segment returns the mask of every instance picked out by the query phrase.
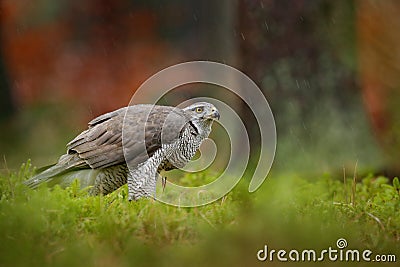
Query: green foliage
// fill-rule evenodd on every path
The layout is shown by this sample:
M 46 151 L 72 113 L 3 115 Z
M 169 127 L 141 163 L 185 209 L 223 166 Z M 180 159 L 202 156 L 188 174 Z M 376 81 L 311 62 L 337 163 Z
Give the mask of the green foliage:
M 0 179 L 0 266 L 211 266 L 247 266 L 256 264 L 256 252 L 265 245 L 278 249 L 324 248 L 335 245 L 337 238 L 346 238 L 350 247 L 371 250 L 377 253 L 395 253 L 400 251 L 399 180 L 394 178 L 392 186 L 387 178 L 368 176 L 355 186 L 355 195 L 351 197 L 352 179 L 345 183 L 325 176 L 316 182 L 310 182 L 300 178 L 282 177 L 269 178 L 260 190 L 253 194 L 248 194 L 246 183 L 241 183 L 224 198 L 210 205 L 196 208 L 177 208 L 147 199 L 128 203 L 126 185 L 108 196 L 90 197 L 75 183 L 65 190 L 58 187 L 49 189 L 44 186 L 36 190 L 29 190 L 20 183 L 31 176 L 33 169 L 27 161 L 18 173 L 3 175 Z M 188 184 L 197 182 L 185 175 L 183 183 Z
M 398 177 L 395 177 L 393 180 L 393 186 L 396 191 L 400 194 L 400 183 Z

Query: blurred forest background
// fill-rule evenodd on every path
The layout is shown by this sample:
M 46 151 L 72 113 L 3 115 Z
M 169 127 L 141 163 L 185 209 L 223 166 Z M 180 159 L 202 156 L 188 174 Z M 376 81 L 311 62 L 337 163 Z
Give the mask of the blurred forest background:
M 0 4 L 1 33 L 0 46 L 0 149 L 2 170 L 15 169 L 31 157 L 35 166 L 52 164 L 65 150 L 65 144 L 86 127 L 86 123 L 97 115 L 127 105 L 136 88 L 150 76 L 168 66 L 191 60 L 210 60 L 228 64 L 246 73 L 263 91 L 270 104 L 276 120 L 278 139 L 277 153 L 273 170 L 311 173 L 334 172 L 341 173 L 343 167 L 352 171 L 357 163 L 360 171 L 386 172 L 390 175 L 400 175 L 400 166 L 397 156 L 400 146 L 400 70 L 399 66 L 400 58 L 400 1 L 353 0 L 317 0 L 313 1 L 263 0 L 210 1 L 98 0 L 69 1 L 65 0 L 2 0 Z M 253 144 L 257 142 L 257 132 L 252 119 L 246 119 L 247 126 L 253 134 Z M 250 117 L 248 108 L 242 107 L 242 117 Z

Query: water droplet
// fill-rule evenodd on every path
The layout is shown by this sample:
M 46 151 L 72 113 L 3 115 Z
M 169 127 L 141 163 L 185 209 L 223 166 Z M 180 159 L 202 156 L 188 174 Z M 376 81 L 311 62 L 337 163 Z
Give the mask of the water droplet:
M 264 23 L 266 27 L 267 31 L 269 31 L 269 27 L 267 21 L 265 19 Z

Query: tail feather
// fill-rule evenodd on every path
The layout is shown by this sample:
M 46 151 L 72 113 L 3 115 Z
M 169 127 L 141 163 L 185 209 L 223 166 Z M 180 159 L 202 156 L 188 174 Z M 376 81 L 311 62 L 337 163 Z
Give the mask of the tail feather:
M 67 155 L 62 156 L 57 164 L 39 169 L 41 172 L 34 176 L 30 179 L 24 182 L 25 185 L 33 189 L 37 189 L 40 185 L 45 183 L 50 186 L 53 186 L 57 184 L 64 188 L 68 186 L 75 180 L 78 179 L 82 188 L 89 186 L 94 185 L 95 179 L 99 171 L 85 167 L 82 163 L 82 161 L 77 160 L 75 155 Z
M 56 165 L 57 164 L 50 164 L 52 165 L 45 166 L 38 168 L 35 169 L 35 174 L 37 174 L 41 173 L 50 168 Z
M 24 184 L 33 189 L 35 189 L 40 185 L 44 183 L 45 183 L 56 182 L 54 183 L 60 182 L 58 178 L 62 177 L 58 174 L 61 174 L 65 170 L 64 166 L 57 164 L 53 166 L 34 176 L 30 179 L 24 182 Z

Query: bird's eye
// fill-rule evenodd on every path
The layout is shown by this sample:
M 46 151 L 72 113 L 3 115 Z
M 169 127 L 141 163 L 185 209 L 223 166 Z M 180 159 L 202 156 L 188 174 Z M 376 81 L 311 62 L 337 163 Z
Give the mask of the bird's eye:
M 197 113 L 199 113 L 203 112 L 203 108 L 199 107 L 197 107 L 196 110 Z

